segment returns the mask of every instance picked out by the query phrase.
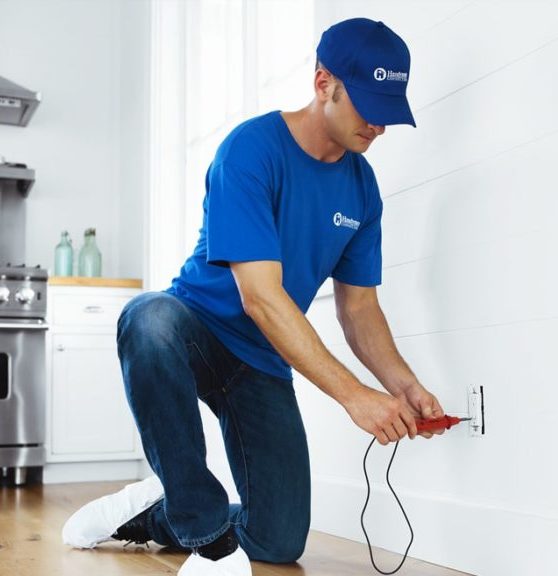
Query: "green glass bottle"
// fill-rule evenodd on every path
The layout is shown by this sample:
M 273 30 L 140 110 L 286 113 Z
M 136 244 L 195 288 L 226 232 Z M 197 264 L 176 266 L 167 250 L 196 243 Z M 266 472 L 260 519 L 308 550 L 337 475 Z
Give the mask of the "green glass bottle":
M 73 247 L 67 231 L 63 231 L 61 234 L 61 238 L 60 242 L 55 249 L 55 276 L 72 276 L 73 272 Z
M 89 228 L 85 230 L 84 237 L 84 244 L 81 249 L 79 254 L 78 269 L 79 276 L 92 277 L 97 277 L 101 276 L 102 262 L 102 256 L 96 244 L 96 232 L 95 228 Z

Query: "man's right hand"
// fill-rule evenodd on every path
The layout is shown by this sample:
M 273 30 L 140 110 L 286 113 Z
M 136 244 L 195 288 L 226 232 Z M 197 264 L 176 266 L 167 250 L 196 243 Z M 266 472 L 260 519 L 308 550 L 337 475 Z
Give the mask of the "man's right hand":
M 374 435 L 380 444 L 385 445 L 391 442 L 396 442 L 408 435 L 412 440 L 418 434 L 414 417 L 406 406 L 404 402 L 386 393 L 362 385 L 355 393 L 351 395 L 351 399 L 345 403 L 345 408 L 355 423 L 364 430 Z

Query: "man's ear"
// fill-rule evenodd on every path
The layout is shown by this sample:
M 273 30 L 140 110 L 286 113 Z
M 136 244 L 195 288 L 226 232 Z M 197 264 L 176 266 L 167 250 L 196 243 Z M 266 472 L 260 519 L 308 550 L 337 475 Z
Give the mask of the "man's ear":
M 332 95 L 335 85 L 335 80 L 332 74 L 326 70 L 322 68 L 318 68 L 315 73 L 314 85 L 315 91 L 317 98 L 321 101 L 326 101 Z

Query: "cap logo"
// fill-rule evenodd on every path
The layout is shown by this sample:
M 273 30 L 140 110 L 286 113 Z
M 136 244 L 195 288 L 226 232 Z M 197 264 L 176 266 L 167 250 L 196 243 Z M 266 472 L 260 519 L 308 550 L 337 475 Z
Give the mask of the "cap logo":
M 382 81 L 386 79 L 387 73 L 386 75 L 386 70 L 383 68 L 379 67 L 374 70 L 374 78 L 379 81 Z
M 407 82 L 408 78 L 408 72 L 395 72 L 391 70 L 386 71 L 384 68 L 379 67 L 374 70 L 374 78 L 378 81 L 390 80 L 395 81 L 400 81 Z

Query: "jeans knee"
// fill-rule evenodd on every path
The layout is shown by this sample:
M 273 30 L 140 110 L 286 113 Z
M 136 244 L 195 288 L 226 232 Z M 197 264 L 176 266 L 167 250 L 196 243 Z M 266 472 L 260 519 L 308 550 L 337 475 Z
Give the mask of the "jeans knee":
M 265 546 L 261 548 L 258 558 L 250 558 L 256 560 L 273 563 L 289 563 L 296 562 L 302 555 L 305 549 L 307 534 L 297 537 L 291 534 L 283 534 L 281 539 L 270 545 Z
M 123 343 L 132 342 L 135 349 L 147 346 L 151 348 L 159 343 L 165 342 L 173 332 L 173 323 L 176 321 L 181 304 L 172 296 L 167 293 L 143 293 L 133 298 L 124 308 L 118 320 L 117 333 L 117 339 L 120 350 Z
M 260 560 L 273 563 L 292 563 L 297 561 L 302 555 L 304 551 L 304 545 L 300 546 L 283 546 L 275 547 L 267 551 L 266 557 Z

